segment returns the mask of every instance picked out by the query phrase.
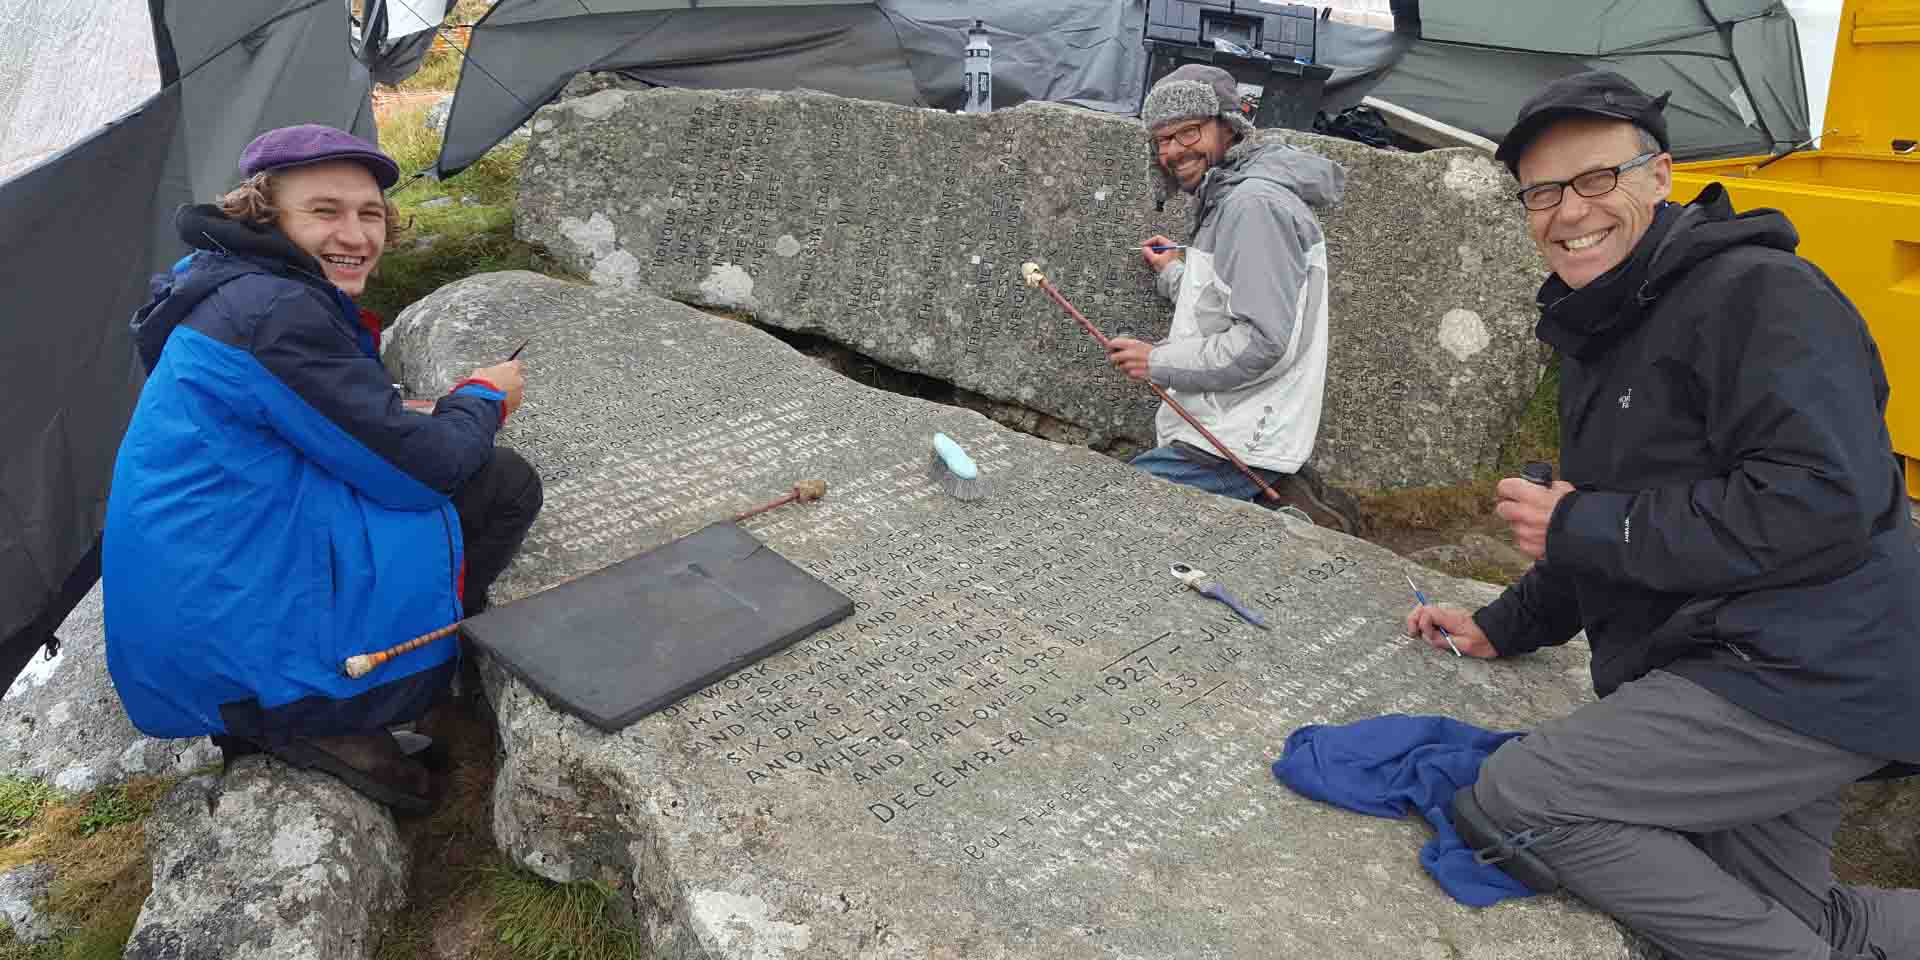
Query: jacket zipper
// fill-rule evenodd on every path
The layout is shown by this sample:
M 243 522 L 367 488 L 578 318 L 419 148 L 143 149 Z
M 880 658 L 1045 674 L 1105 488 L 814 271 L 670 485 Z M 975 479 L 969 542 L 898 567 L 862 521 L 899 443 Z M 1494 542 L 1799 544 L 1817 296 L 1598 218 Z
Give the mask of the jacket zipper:
M 454 587 L 455 607 L 453 613 L 456 621 L 461 619 L 463 612 L 461 595 L 464 586 L 460 581 L 459 565 L 452 540 L 451 530 L 446 517 L 446 506 L 439 510 L 448 549 L 448 553 L 450 584 Z

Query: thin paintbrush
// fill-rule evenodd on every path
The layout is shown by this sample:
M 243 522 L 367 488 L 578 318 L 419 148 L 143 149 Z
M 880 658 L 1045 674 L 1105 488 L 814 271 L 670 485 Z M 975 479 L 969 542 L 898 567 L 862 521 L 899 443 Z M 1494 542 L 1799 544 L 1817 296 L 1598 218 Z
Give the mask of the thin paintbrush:
M 1441 634 L 1456 657 L 1462 657 L 1461 651 L 1455 644 L 1451 634 L 1436 621 L 1433 625 Z M 1425 595 L 1414 583 L 1409 575 L 1404 574 L 1419 606 L 1431 606 Z

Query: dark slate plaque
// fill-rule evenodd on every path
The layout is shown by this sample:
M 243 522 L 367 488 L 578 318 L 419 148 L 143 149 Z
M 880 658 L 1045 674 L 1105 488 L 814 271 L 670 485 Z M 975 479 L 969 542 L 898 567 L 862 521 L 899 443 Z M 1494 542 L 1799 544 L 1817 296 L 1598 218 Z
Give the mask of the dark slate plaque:
M 490 609 L 464 625 L 467 635 L 555 706 L 576 715 L 611 733 L 850 615 L 853 601 L 805 572 L 731 522 L 722 522 L 524 599 Z

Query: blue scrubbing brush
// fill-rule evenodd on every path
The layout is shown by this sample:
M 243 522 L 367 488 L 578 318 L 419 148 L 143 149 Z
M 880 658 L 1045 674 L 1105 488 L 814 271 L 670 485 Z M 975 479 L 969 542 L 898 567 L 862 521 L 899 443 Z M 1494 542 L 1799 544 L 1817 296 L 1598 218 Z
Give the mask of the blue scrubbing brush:
M 985 484 L 973 459 L 954 441 L 943 433 L 935 433 L 933 440 L 933 449 L 928 476 L 951 496 L 963 501 L 979 500 L 986 495 Z

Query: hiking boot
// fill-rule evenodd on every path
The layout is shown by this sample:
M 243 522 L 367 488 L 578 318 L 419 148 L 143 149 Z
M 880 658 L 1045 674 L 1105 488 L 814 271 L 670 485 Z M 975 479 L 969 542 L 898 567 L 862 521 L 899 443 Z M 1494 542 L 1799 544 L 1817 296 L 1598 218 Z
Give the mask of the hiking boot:
M 1552 835 L 1554 830 L 1534 830 L 1519 834 L 1505 834 L 1480 805 L 1474 792 L 1474 786 L 1470 785 L 1457 790 L 1452 801 L 1449 818 L 1464 844 L 1473 852 L 1476 863 L 1493 866 L 1535 893 L 1553 893 L 1559 889 L 1559 881 L 1551 866 L 1529 848 L 1535 843 Z
M 1325 483 L 1311 467 L 1303 464 L 1295 474 L 1281 476 L 1272 486 L 1283 500 L 1274 507 L 1290 506 L 1303 513 L 1316 525 L 1345 533 L 1352 536 L 1360 536 L 1364 530 L 1364 522 L 1355 499 L 1350 495 Z
M 392 808 L 397 815 L 423 815 L 430 812 L 434 805 L 432 782 L 426 767 L 404 754 L 400 744 L 390 732 L 382 730 L 373 733 L 336 736 L 298 738 L 271 751 L 278 758 L 299 769 L 318 769 L 333 775 L 360 793 Z
M 397 728 L 390 731 L 404 756 L 419 763 L 430 772 L 445 772 L 450 762 L 450 754 L 446 744 L 435 738 L 413 730 Z

